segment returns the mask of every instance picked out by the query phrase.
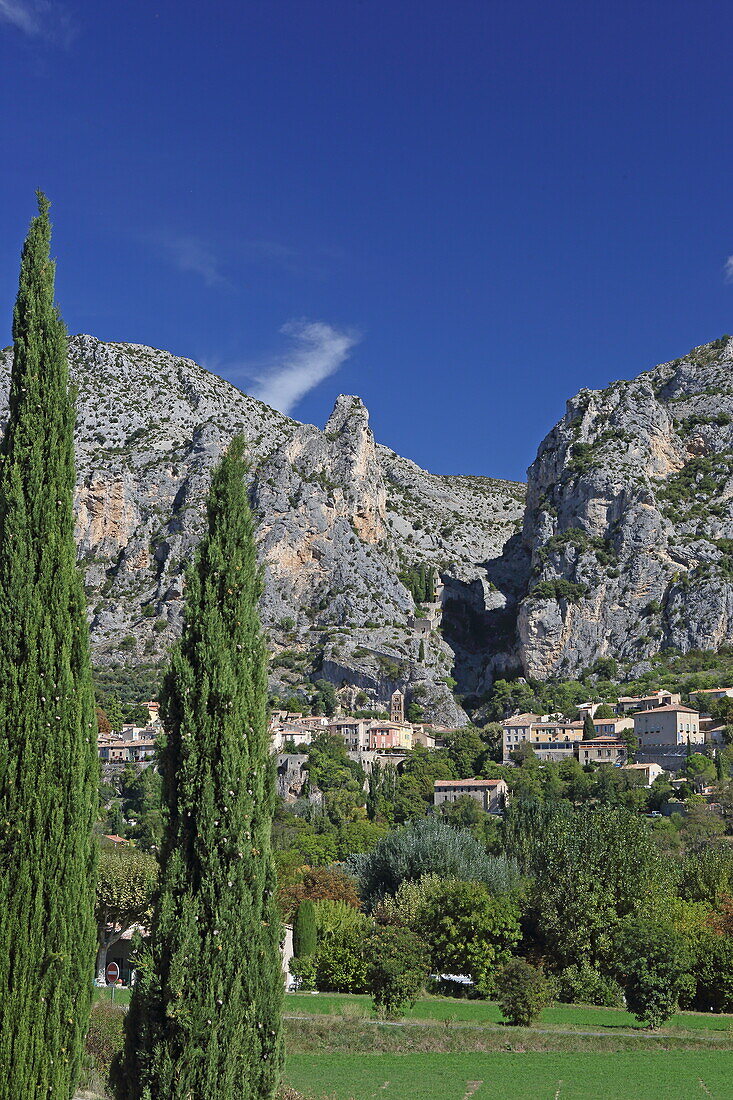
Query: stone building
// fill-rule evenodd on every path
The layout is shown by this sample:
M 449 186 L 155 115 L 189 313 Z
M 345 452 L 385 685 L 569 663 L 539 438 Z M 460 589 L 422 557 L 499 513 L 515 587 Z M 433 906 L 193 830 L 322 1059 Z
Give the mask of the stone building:
M 397 688 L 392 694 L 390 702 L 390 721 L 394 723 L 400 723 L 404 722 L 405 709 L 404 706 L 404 694 Z
M 502 813 L 505 809 L 508 792 L 508 787 L 504 779 L 477 779 L 473 778 L 461 780 L 435 780 L 434 785 L 434 803 L 436 807 L 446 802 L 453 802 L 462 797 L 468 796 L 478 802 L 482 810 L 487 813 L 498 814 Z

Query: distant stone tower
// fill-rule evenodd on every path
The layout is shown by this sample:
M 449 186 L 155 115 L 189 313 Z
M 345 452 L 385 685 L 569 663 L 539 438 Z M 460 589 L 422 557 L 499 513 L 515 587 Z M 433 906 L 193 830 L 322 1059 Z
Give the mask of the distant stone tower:
M 400 723 L 404 722 L 404 694 L 398 689 L 393 692 L 391 697 L 390 710 L 390 720 L 394 723 Z

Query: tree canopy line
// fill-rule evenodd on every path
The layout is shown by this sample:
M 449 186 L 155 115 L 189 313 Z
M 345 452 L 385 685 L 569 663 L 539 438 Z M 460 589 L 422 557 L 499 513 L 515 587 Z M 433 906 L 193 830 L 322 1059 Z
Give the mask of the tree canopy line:
M 24 1095 L 69 1100 L 78 1078 L 92 1000 L 95 928 L 100 955 L 110 946 L 110 928 L 151 912 L 150 933 L 126 1022 L 127 1043 L 114 1073 L 116 1095 L 123 1100 L 235 1100 L 274 1097 L 282 1064 L 280 1021 L 283 988 L 270 835 L 275 791 L 267 719 L 266 653 L 257 610 L 261 587 L 245 480 L 244 441 L 236 438 L 214 473 L 207 504 L 207 532 L 188 571 L 185 627 L 166 674 L 162 702 L 165 733 L 158 764 L 161 781 L 160 820 L 147 822 L 159 843 L 159 875 L 145 852 L 104 853 L 99 870 L 92 830 L 98 807 L 97 723 L 89 654 L 85 601 L 74 541 L 74 407 L 67 374 L 66 333 L 55 305 L 48 201 L 42 194 L 24 247 L 14 319 L 9 419 L 0 455 L 0 886 L 0 1061 L 7 1071 L 0 1079 L 2 1100 Z M 126 783 L 130 797 L 152 802 L 149 779 Z

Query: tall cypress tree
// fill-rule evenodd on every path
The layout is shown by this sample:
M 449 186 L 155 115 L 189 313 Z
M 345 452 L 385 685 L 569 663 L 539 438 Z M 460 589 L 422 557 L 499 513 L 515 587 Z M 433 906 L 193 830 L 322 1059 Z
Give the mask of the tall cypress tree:
M 0 454 L 0 1067 L 0 1098 L 9 1100 L 25 1096 L 69 1100 L 83 1050 L 93 982 L 95 854 L 91 831 L 97 804 L 96 717 L 89 661 L 85 602 L 74 542 L 73 497 L 75 484 L 73 430 L 75 413 L 68 385 L 66 333 L 53 301 L 55 266 L 49 257 L 50 229 L 47 198 L 38 193 L 38 215 L 32 221 L 22 254 L 19 288 L 13 319 L 14 355 L 10 387 L 9 418 Z
M 316 948 L 317 935 L 316 922 L 316 914 L 314 902 L 306 897 L 299 905 L 294 922 L 293 935 L 293 948 L 295 957 L 302 958 L 313 954 Z
M 243 440 L 237 437 L 215 471 L 207 504 L 208 530 L 187 577 L 186 618 L 181 642 L 173 656 L 163 689 L 162 710 L 167 739 L 160 755 L 166 823 L 161 854 L 161 879 L 153 916 L 150 951 L 140 968 L 127 1021 L 126 1046 L 116 1085 L 118 1096 L 127 1100 L 252 1100 L 272 1097 L 278 1082 L 281 1063 L 280 1020 L 284 980 L 279 951 L 280 926 L 274 902 L 275 876 L 270 839 L 275 790 L 267 721 L 266 653 L 257 611 L 262 582 L 255 555 L 253 523 L 247 499 Z

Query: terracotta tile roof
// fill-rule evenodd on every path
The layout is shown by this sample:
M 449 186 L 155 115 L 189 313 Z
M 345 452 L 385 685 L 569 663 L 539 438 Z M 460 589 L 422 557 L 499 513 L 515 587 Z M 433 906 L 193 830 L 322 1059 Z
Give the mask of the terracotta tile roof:
M 637 712 L 636 717 L 641 715 L 665 713 L 680 712 L 691 714 L 698 716 L 699 712 L 693 709 L 677 704 L 679 705 L 669 705 L 650 709 Z
M 489 787 L 494 787 L 505 780 L 497 779 L 474 779 L 457 780 L 453 781 L 449 780 L 434 780 L 434 787 L 462 787 L 466 786 Z

